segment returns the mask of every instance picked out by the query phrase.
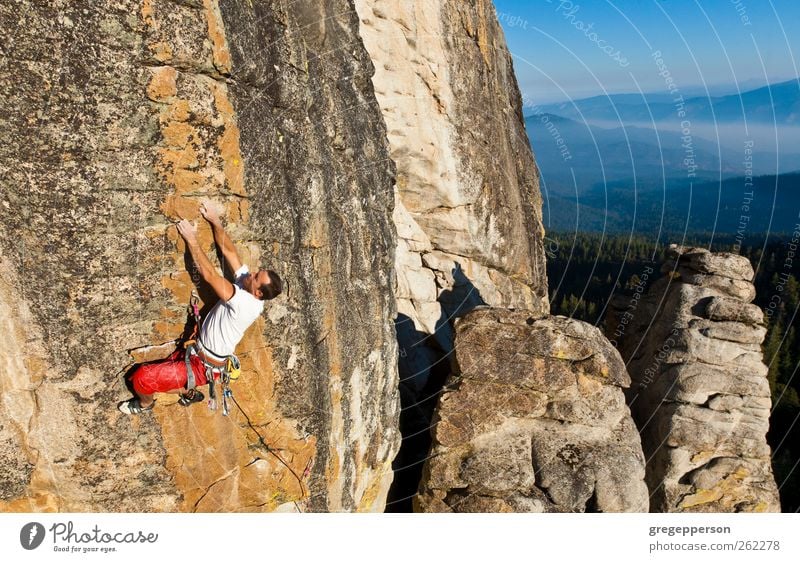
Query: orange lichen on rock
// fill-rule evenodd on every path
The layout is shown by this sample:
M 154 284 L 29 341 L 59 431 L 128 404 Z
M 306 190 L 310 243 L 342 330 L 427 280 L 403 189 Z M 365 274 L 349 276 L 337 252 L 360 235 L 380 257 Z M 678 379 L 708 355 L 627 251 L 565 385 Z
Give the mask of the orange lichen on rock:
M 487 17 L 487 13 L 485 5 L 485 0 L 478 0 L 475 9 L 477 18 L 477 22 L 473 22 L 471 15 L 467 12 L 462 12 L 462 21 L 465 29 L 468 35 L 475 40 L 481 53 L 482 57 L 487 68 L 491 68 L 489 43 L 488 38 Z M 493 9 L 488 12 L 493 15 Z
M 238 202 L 238 216 L 239 214 L 238 220 L 245 222 L 249 222 L 249 216 L 250 202 L 246 200 L 242 200 Z
M 477 33 L 477 39 L 478 45 L 487 68 L 491 69 L 492 67 L 490 56 L 490 49 L 487 28 L 488 24 L 486 15 L 487 11 L 485 5 L 485 0 L 478 0 L 477 12 L 478 16 Z M 493 8 L 490 8 L 488 14 L 494 14 Z
M 748 496 L 747 490 L 744 484 L 745 479 L 751 474 L 745 467 L 739 467 L 738 469 L 727 475 L 716 484 L 713 488 L 708 489 L 696 488 L 693 493 L 685 495 L 678 507 L 685 509 L 694 508 L 701 505 L 716 502 L 720 502 L 722 509 L 717 509 L 714 511 L 730 511 L 735 504 L 744 502 L 741 501 Z
M 163 112 L 160 117 L 160 122 L 164 125 L 168 124 L 171 122 L 183 122 L 189 120 L 191 114 L 189 101 L 185 99 L 180 99 L 170 104 L 170 105 L 167 111 Z
M 20 513 L 24 512 L 39 513 L 56 513 L 62 510 L 61 503 L 58 497 L 49 491 L 37 491 L 28 495 L 6 502 L 0 500 L 0 512 L 7 513 Z
M 199 205 L 196 200 L 176 195 L 168 195 L 160 207 L 163 213 L 168 217 L 174 219 L 185 219 L 192 220 L 199 217 Z
M 175 68 L 169 66 L 165 66 L 152 70 L 153 75 L 147 89 L 148 98 L 157 102 L 162 102 L 176 95 L 177 91 L 177 72 Z
M 216 69 L 223 74 L 229 74 L 231 70 L 231 56 L 228 47 L 222 20 L 217 1 L 208 0 L 204 0 L 204 6 L 208 28 L 208 34 L 212 42 L 213 63 Z
M 373 477 L 367 488 L 362 495 L 358 505 L 357 511 L 362 512 L 373 512 L 377 503 L 383 508 L 385 498 L 381 496 L 385 492 L 386 484 L 383 478 Z M 393 477 L 391 462 L 387 462 L 384 467 L 385 474 L 385 478 L 391 481 Z
M 185 271 L 181 271 L 162 278 L 161 283 L 166 289 L 170 290 L 179 302 L 184 302 L 188 303 L 192 288 L 191 279 L 189 273 Z M 171 323 L 175 324 L 175 319 L 170 319 Z
M 218 145 L 223 161 L 223 168 L 228 189 L 233 193 L 239 195 L 246 195 L 244 188 L 242 158 L 240 148 L 240 133 L 235 118 L 235 111 L 227 96 L 226 89 L 219 84 L 212 85 L 216 109 L 223 121 L 224 131 L 218 140 Z
M 157 151 L 160 157 L 157 168 L 166 182 L 175 188 L 176 193 L 183 194 L 200 191 L 207 179 L 205 175 L 194 170 L 199 167 L 198 153 L 196 148 L 192 145 L 187 145 L 181 149 L 175 150 L 168 148 L 162 148 Z
M 165 143 L 169 146 L 180 148 L 184 148 L 188 145 L 193 134 L 195 134 L 195 128 L 193 127 L 184 120 L 180 121 L 174 120 L 167 122 L 161 130 Z M 196 156 L 192 158 L 196 163 Z
M 173 52 L 172 48 L 168 43 L 164 42 L 157 42 L 148 45 L 152 53 L 154 58 L 160 62 L 166 62 L 170 61 L 173 57 Z
M 143 0 L 141 11 L 141 16 L 146 25 L 153 28 L 155 24 L 153 16 L 152 0 Z

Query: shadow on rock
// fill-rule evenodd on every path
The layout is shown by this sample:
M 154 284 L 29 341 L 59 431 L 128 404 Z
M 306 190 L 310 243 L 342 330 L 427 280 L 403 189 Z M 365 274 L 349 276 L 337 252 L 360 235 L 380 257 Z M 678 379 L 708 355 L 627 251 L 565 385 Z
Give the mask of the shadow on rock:
M 460 264 L 456 262 L 451 272 L 454 282 L 452 289 L 441 290 L 437 300 L 441 307 L 441 315 L 436 323 L 435 333 L 431 334 L 418 330 L 413 319 L 401 313 L 394 319 L 399 351 L 398 361 L 399 387 L 401 402 L 400 427 L 402 442 L 399 453 L 393 462 L 394 480 L 388 494 L 386 512 L 412 512 L 412 497 L 417 493 L 424 464 L 431 446 L 431 424 L 440 393 L 452 369 L 453 327 L 454 320 L 479 306 L 486 305 L 478 290 L 464 273 Z

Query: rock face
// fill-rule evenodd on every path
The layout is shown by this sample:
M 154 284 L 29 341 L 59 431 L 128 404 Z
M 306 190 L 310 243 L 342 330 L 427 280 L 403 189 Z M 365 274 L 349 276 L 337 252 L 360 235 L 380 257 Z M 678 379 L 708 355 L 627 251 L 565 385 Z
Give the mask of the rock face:
M 17 0 L 0 5 L 0 33 L 5 37 L 0 67 L 0 123 L 6 139 L 0 146 L 0 314 L 5 342 L 0 359 L 0 510 L 151 511 L 382 510 L 399 441 L 394 287 L 395 231 L 392 223 L 394 170 L 371 83 L 372 64 L 360 40 L 358 16 L 350 2 L 314 0 L 300 3 L 200 0 L 121 0 L 115 3 Z M 244 374 L 233 390 L 251 423 L 236 409 L 228 419 L 201 406 L 175 407 L 173 397 L 161 396 L 153 414 L 133 419 L 116 412 L 115 403 L 127 396 L 122 376 L 133 363 L 166 356 L 186 326 L 185 308 L 194 282 L 173 222 L 180 217 L 197 220 L 199 202 L 206 196 L 225 205 L 230 231 L 247 264 L 275 268 L 287 282 L 284 295 L 273 301 L 239 346 Z M 255 431 L 293 468 L 291 472 L 261 445 Z M 200 243 L 211 253 L 211 231 L 203 224 Z M 206 310 L 214 297 L 200 286 Z
M 415 505 L 419 511 L 473 512 L 479 511 L 571 512 L 648 511 L 648 493 L 644 480 L 644 460 L 638 435 L 622 392 L 630 381 L 620 356 L 595 326 L 563 317 L 538 317 L 531 312 L 478 308 L 456 321 L 455 371 L 438 408 L 433 428 L 434 443 Z
M 614 302 L 606 324 L 607 333 L 617 333 L 621 354 L 626 360 L 633 383 L 629 391 L 629 404 L 642 435 L 643 448 L 647 459 L 647 481 L 651 494 L 651 510 L 661 512 L 701 511 L 714 512 L 747 511 L 780 511 L 778 495 L 770 464 L 770 449 L 766 441 L 771 404 L 770 393 L 760 347 L 766 333 L 762 312 L 754 303 L 753 270 L 747 258 L 727 253 L 711 253 L 704 249 L 671 246 L 671 259 L 661 270 L 669 274 L 655 282 L 644 298 Z
M 407 499 L 416 490 L 418 475 L 429 444 L 427 430 L 440 388 L 448 374 L 448 356 L 453 350 L 452 319 L 479 305 L 523 308 L 539 313 L 549 312 L 538 177 L 524 127 L 520 95 L 504 36 L 489 0 L 432 0 L 424 2 L 397 0 L 354 0 L 360 19 L 360 34 L 375 66 L 374 89 L 387 129 L 390 154 L 397 167 L 394 218 L 398 236 L 396 256 L 397 337 L 400 350 L 400 371 L 404 444 L 395 466 L 401 479 L 407 470 L 413 473 L 395 494 Z
M 398 231 L 397 272 L 398 311 L 412 320 L 416 328 L 433 335 L 442 318 L 479 299 L 493 306 L 525 308 L 538 312 L 549 312 L 542 236 L 541 201 L 536 170 L 521 116 L 521 99 L 502 31 L 489 0 L 410 2 L 399 0 L 356 1 L 362 38 L 375 66 L 373 85 L 387 128 L 391 156 L 397 167 L 395 222 Z M 458 267 L 473 286 L 463 288 L 453 270 Z

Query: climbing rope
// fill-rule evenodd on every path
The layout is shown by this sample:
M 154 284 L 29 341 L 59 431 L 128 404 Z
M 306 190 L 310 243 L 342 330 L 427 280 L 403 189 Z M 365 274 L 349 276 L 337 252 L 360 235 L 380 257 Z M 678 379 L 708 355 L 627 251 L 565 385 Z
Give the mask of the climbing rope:
M 249 426 L 257 435 L 260 443 L 266 451 L 274 456 L 282 464 L 289 470 L 296 479 L 300 487 L 301 493 L 301 500 L 306 498 L 306 491 L 302 480 L 290 465 L 276 452 L 268 445 L 263 437 L 253 424 L 250 418 L 232 394 L 229 396 L 233 402 L 245 418 Z M 302 511 L 297 503 L 294 499 L 293 502 L 298 511 Z M 308 468 L 307 466 L 306 471 L 307 473 Z
M 228 416 L 227 398 L 231 399 L 242 414 L 246 420 L 250 428 L 255 432 L 262 447 L 270 454 L 277 458 L 280 463 L 287 468 L 296 479 L 300 487 L 301 495 L 301 501 L 306 498 L 307 494 L 302 479 L 290 465 L 275 451 L 270 447 L 264 438 L 254 425 L 249 416 L 237 401 L 228 385 L 230 381 L 229 377 L 223 376 L 221 381 L 223 385 L 223 415 Z M 195 325 L 190 340 L 199 335 L 199 331 L 202 321 L 199 311 L 199 297 L 193 289 L 190 299 L 189 314 L 195 319 Z M 307 476 L 309 470 L 310 460 L 304 471 L 303 477 Z M 303 512 L 296 500 L 292 501 L 298 511 Z M 213 386 L 213 375 L 210 381 Z M 191 368 L 187 365 L 187 370 Z

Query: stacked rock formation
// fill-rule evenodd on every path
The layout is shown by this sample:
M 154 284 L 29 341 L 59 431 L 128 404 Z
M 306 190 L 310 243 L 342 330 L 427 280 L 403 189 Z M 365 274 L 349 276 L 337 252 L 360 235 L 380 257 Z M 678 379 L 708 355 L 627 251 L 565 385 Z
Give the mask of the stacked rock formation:
M 433 428 L 434 443 L 415 505 L 416 510 L 456 512 L 484 511 L 567 512 L 647 511 L 648 493 L 644 481 L 644 461 L 638 435 L 621 390 L 631 382 L 619 354 L 595 326 L 563 317 L 537 317 L 531 312 L 478 308 L 456 321 L 455 371 L 438 408 Z
M 620 352 L 626 360 L 633 384 L 628 392 L 629 404 L 642 437 L 643 449 L 647 458 L 647 481 L 651 496 L 651 510 L 661 512 L 690 511 L 780 511 L 780 506 L 770 463 L 770 449 L 766 441 L 771 403 L 770 393 L 760 346 L 766 333 L 762 312 L 754 303 L 753 269 L 747 258 L 727 253 L 710 253 L 707 249 L 670 246 L 670 259 L 661 270 L 668 275 L 655 282 L 641 301 L 616 299 L 606 322 L 607 333 L 617 333 Z

